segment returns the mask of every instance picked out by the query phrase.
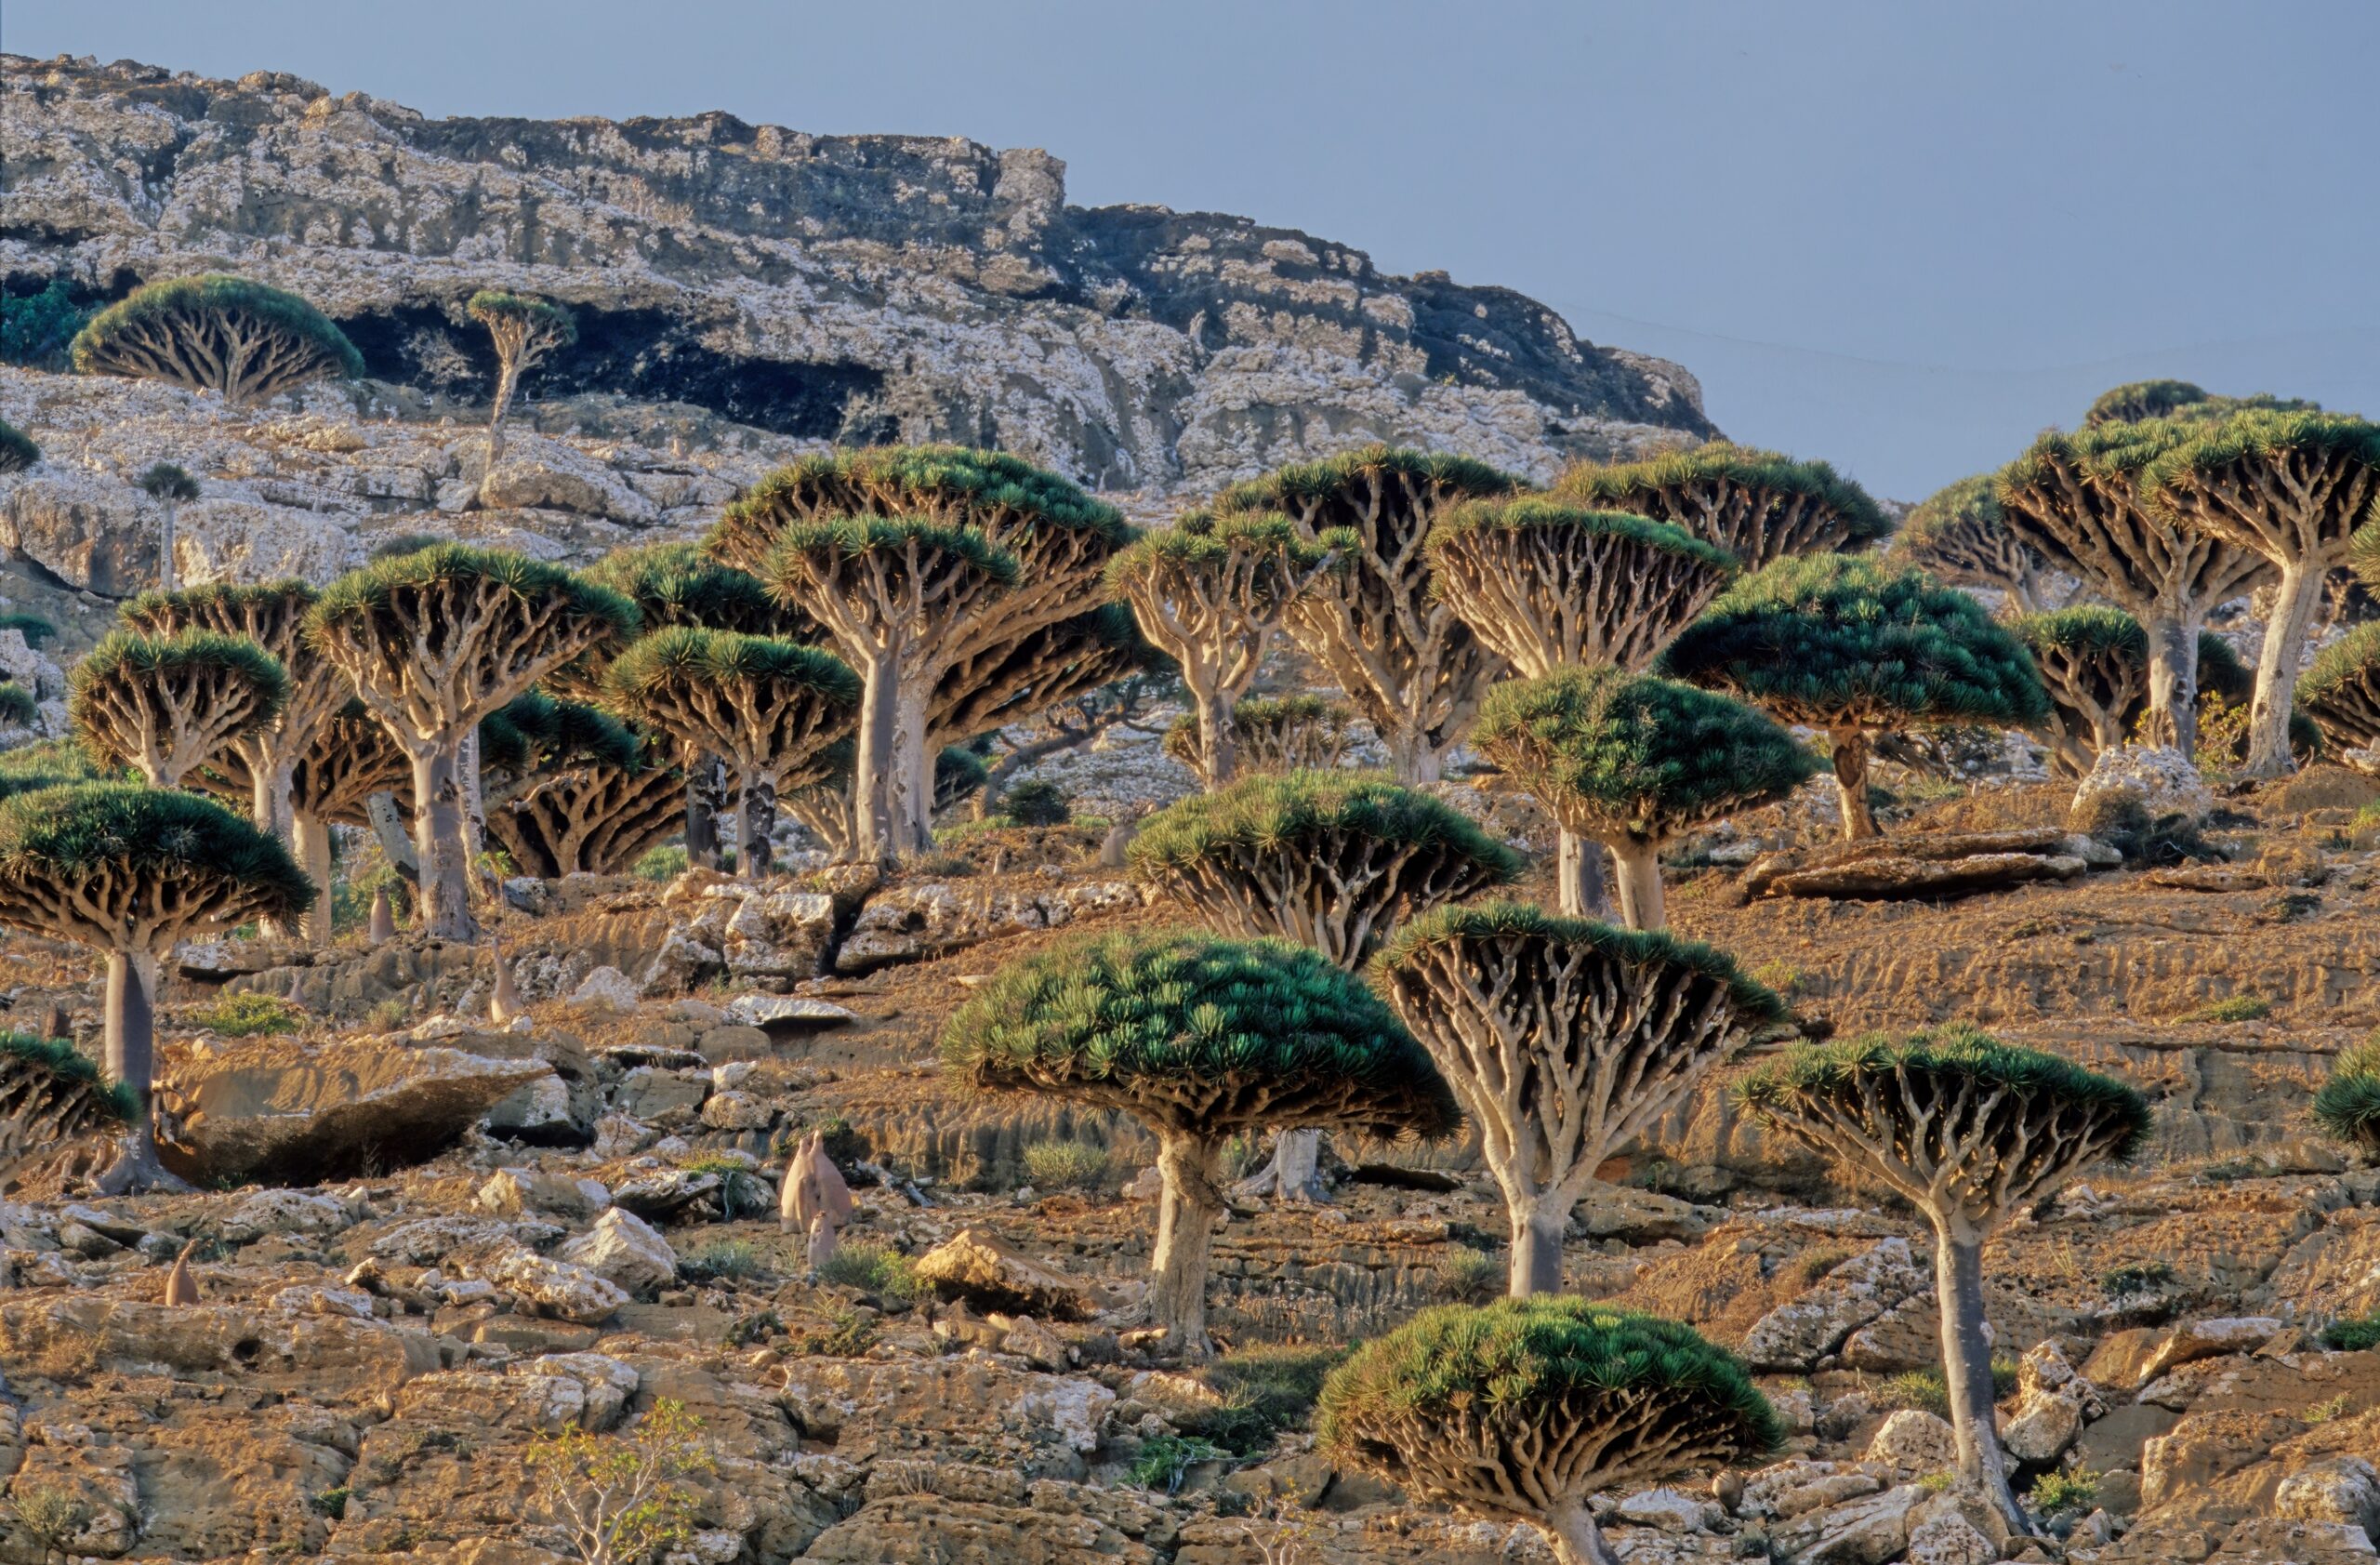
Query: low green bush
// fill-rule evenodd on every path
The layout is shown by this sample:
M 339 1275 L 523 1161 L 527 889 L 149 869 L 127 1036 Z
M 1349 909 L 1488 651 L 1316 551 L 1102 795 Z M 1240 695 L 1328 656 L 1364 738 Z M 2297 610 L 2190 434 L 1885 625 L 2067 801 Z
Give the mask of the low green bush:
M 1105 1178 L 1109 1159 L 1105 1149 L 1086 1142 L 1051 1140 L 1034 1143 L 1024 1149 L 1023 1160 L 1028 1182 L 1038 1190 L 1093 1189 Z
M 221 995 L 213 1005 L 190 1016 L 191 1023 L 227 1038 L 292 1033 L 302 1029 L 303 1015 L 284 1000 L 257 992 L 236 992 Z

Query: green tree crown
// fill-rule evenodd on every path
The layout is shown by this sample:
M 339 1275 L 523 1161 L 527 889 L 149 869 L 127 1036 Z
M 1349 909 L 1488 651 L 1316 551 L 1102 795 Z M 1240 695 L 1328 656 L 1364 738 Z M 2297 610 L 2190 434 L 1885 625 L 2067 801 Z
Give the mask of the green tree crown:
M 2380 1035 L 2350 1047 L 2339 1056 L 2328 1080 L 2313 1100 L 2312 1112 L 2319 1125 L 2331 1135 L 2380 1152 Z
M 1952 482 L 1910 510 L 1902 519 L 1896 538 L 1896 548 L 1921 551 L 1938 538 L 1959 529 L 1971 526 L 1996 531 L 2003 524 L 1994 474 L 1978 474 Z
M 1575 528 L 1591 534 L 1619 537 L 1669 552 L 1686 555 L 1733 574 L 1739 564 L 1733 555 L 1678 526 L 1637 513 L 1588 509 L 1531 494 L 1505 500 L 1467 500 L 1451 508 L 1435 521 L 1424 546 L 1435 551 L 1466 534 L 1488 530 L 1517 531 Z
M 184 670 L 220 670 L 256 689 L 263 697 L 265 723 L 277 714 L 288 696 L 289 680 L 283 664 L 252 639 L 192 628 L 165 638 L 121 630 L 111 631 L 77 664 L 68 679 L 70 716 L 81 707 L 94 684 L 122 676 L 146 681 Z
M 2056 648 L 2095 657 L 2108 657 L 2144 667 L 2149 655 L 2146 634 L 2135 618 L 2119 610 L 2098 605 L 2084 605 L 2017 617 L 2008 627 L 2032 652 L 2041 653 Z
M 1859 484 L 1840 475 L 1828 462 L 1798 460 L 1772 451 L 1720 441 L 1637 461 L 1577 466 L 1558 479 L 1552 493 L 1572 503 L 1682 520 L 1666 513 L 1665 493 L 1718 484 L 1809 501 L 1840 518 L 1847 535 L 1837 547 L 1853 551 L 1883 539 L 1892 532 L 1892 521 Z
M 363 358 L 338 326 L 302 298 L 281 289 L 229 274 L 210 273 L 149 283 L 93 317 L 75 337 L 70 351 L 76 370 L 92 374 L 105 348 L 126 331 L 156 319 L 198 312 L 240 313 L 284 331 L 336 361 L 344 376 L 353 379 L 365 372 Z
M 2024 646 L 1967 594 L 1942 587 L 1923 572 L 1897 571 L 1871 557 L 1819 554 L 1783 559 L 1733 585 L 1673 643 L 1662 659 L 1663 671 L 1702 685 L 1734 691 L 1787 719 L 1824 726 L 1879 726 L 1899 722 L 1982 723 L 2028 727 L 2048 716 L 2048 698 Z
M 914 546 L 958 559 L 1001 585 L 1016 582 L 1021 568 L 1015 555 L 991 543 L 980 529 L 970 526 L 952 526 L 919 517 L 857 516 L 795 524 L 781 530 L 776 548 L 779 561 L 797 555 L 849 560 L 874 554 L 900 554 Z
M 750 684 L 813 691 L 834 705 L 856 705 L 861 696 L 861 680 L 844 662 L 825 651 L 774 638 L 751 636 L 689 626 L 675 626 L 653 632 L 631 644 L 613 665 L 606 678 L 612 688 L 630 696 L 662 684 L 689 680 L 709 685 Z
M 1313 544 L 1304 540 L 1293 522 L 1277 512 L 1215 513 L 1196 511 L 1181 518 L 1175 526 L 1145 532 L 1113 556 L 1105 567 L 1105 581 L 1110 590 L 1119 590 L 1122 584 L 1163 566 L 1200 571 L 1220 569 L 1238 550 L 1275 556 L 1292 570 L 1307 570 L 1322 563 L 1331 550 L 1355 548 L 1354 534 L 1333 529 Z
M 355 617 L 386 623 L 394 608 L 416 592 L 451 582 L 483 582 L 504 588 L 524 602 L 560 598 L 572 619 L 601 621 L 615 638 L 634 633 L 641 621 L 635 603 L 620 594 L 567 570 L 515 553 L 456 543 L 438 543 L 414 551 L 385 558 L 337 578 L 323 590 L 311 617 L 316 627 Z
M 1499 883 L 1515 879 L 1523 865 L 1519 855 L 1492 838 L 1466 815 L 1427 793 L 1400 786 L 1382 773 L 1296 771 L 1244 776 L 1218 792 L 1187 796 L 1147 819 L 1128 848 L 1128 862 L 1137 869 L 1187 866 L 1236 846 L 1288 852 L 1326 833 L 1348 833 L 1392 844 L 1451 848 Z
M 1560 669 L 1541 679 L 1507 682 L 1491 689 L 1482 708 L 1473 744 L 1561 816 L 1585 814 L 1636 835 L 1658 839 L 1789 793 L 1818 770 L 1814 755 L 1774 721 L 1740 702 L 1679 682 L 1601 666 Z
M 2369 466 L 2380 467 L 2380 426 L 2357 418 L 2314 412 L 2290 412 L 2254 407 L 2206 426 L 2179 428 L 2179 437 L 2143 466 L 2139 478 L 2152 511 L 2162 509 L 2167 488 L 2187 479 L 2216 476 L 2232 464 L 2251 458 L 2300 457 L 2340 457 Z
M 198 794 L 127 784 L 101 782 L 70 784 L 20 792 L 0 800 L 0 873 L 15 878 L 69 882 L 130 874 L 163 880 L 186 875 L 225 878 L 244 887 L 258 917 L 293 920 L 311 908 L 314 887 L 276 838 Z
M 1633 931 L 1597 922 L 1556 916 L 1532 904 L 1505 900 L 1476 904 L 1442 906 L 1405 924 L 1375 956 L 1370 966 L 1376 984 L 1388 970 L 1408 964 L 1419 951 L 1457 941 L 1535 940 L 1589 948 L 1617 964 L 1642 967 L 1660 966 L 1690 969 L 1726 987 L 1732 1003 L 1743 1014 L 1763 1022 L 1780 1022 L 1788 1014 L 1787 1002 L 1770 988 L 1747 975 L 1730 957 L 1714 948 L 1662 931 Z
M 117 613 L 121 623 L 133 627 L 154 624 L 190 623 L 211 618 L 237 621 L 251 608 L 262 606 L 276 608 L 294 602 L 301 608 L 310 607 L 319 597 L 313 586 L 294 577 L 258 583 L 215 582 L 170 591 L 144 590 L 123 604 Z
M 1522 482 L 1485 463 L 1459 454 L 1424 451 L 1376 444 L 1317 460 L 1289 464 L 1263 476 L 1232 484 L 1216 498 L 1216 512 L 1285 511 L 1291 502 L 1329 501 L 1356 492 L 1372 475 L 1392 474 L 1415 481 L 1421 485 L 1459 496 L 1485 497 L 1513 494 Z M 1331 516 L 1326 508 L 1320 526 L 1350 525 L 1355 518 Z
M 14 1030 L 0 1032 L 0 1054 L 34 1075 L 53 1078 L 47 1096 L 62 1096 L 73 1092 L 85 1096 L 100 1118 L 129 1124 L 139 1117 L 141 1108 L 139 1094 L 129 1082 L 108 1082 L 99 1066 L 65 1039 L 43 1039 Z M 17 1070 L 0 1073 L 0 1079 L 18 1077 Z M 11 1096 L 22 1089 L 12 1082 Z
M 1128 542 L 1135 533 L 1117 508 L 1091 497 L 1068 480 L 1007 453 L 946 444 L 877 447 L 806 457 L 766 475 L 724 512 L 705 547 L 716 558 L 755 560 L 765 555 L 785 522 L 800 516 L 917 514 L 963 525 L 971 517 L 1001 513 L 1063 528 L 1088 530 L 1111 549 Z
M 144 470 L 135 481 L 136 485 L 152 497 L 165 502 L 186 502 L 197 499 L 201 491 L 195 479 L 184 469 L 175 464 L 158 462 Z
M 467 316 L 484 325 L 498 319 L 517 320 L 552 336 L 556 346 L 565 346 L 575 341 L 577 335 L 575 317 L 568 308 L 546 299 L 501 290 L 481 290 L 473 294 L 465 306 Z
M 644 741 L 634 730 L 599 709 L 578 702 L 557 699 L 535 689 L 510 701 L 480 723 L 481 766 L 520 774 L 583 763 L 633 772 L 641 765 Z
M 694 542 L 671 542 L 614 551 L 587 568 L 586 579 L 626 596 L 638 606 L 643 626 L 651 629 L 687 624 L 752 634 L 774 634 L 788 629 L 806 629 L 801 617 L 778 604 L 763 581 L 747 572 L 716 563 Z

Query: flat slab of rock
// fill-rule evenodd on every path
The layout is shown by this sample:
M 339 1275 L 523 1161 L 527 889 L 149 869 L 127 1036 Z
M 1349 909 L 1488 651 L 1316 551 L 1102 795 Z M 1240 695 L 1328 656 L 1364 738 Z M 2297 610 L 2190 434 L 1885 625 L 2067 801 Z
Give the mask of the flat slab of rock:
M 159 1085 L 161 1159 L 173 1173 L 202 1186 L 253 1183 L 307 1187 L 411 1166 L 445 1151 L 498 1102 L 554 1071 L 544 1060 L 492 1058 L 444 1047 L 407 1047 L 386 1040 L 307 1046 L 278 1039 L 172 1060 Z
M 915 1274 L 946 1302 L 962 1300 L 977 1309 L 1064 1320 L 1087 1320 L 1092 1310 L 1091 1301 L 1079 1282 L 1030 1259 L 984 1227 L 970 1227 L 919 1259 Z
M 813 1030 L 843 1026 L 859 1019 L 855 1012 L 828 1001 L 804 997 L 747 995 L 736 998 L 727 1008 L 727 1016 L 737 1024 L 774 1032 Z
M 1749 868 L 1742 885 L 1747 895 L 1886 899 L 1965 895 L 2036 881 L 2073 879 L 2095 868 L 2110 868 L 2122 862 L 2120 854 L 2091 838 L 2056 827 L 1965 832 L 1921 832 L 1765 855 Z

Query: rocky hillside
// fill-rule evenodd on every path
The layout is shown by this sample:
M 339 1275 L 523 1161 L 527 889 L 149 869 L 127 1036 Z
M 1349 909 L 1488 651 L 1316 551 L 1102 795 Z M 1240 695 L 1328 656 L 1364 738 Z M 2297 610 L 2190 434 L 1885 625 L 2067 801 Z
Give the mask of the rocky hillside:
M 339 321 L 398 400 L 417 411 L 470 410 L 485 398 L 493 360 L 459 306 L 478 287 L 504 286 L 564 299 L 581 314 L 581 343 L 537 376 L 531 393 L 551 401 L 585 392 L 681 405 L 781 436 L 845 442 L 951 440 L 1012 449 L 1101 488 L 1198 491 L 1296 458 L 1378 439 L 1457 450 L 1543 478 L 1565 459 L 1711 430 L 1693 378 L 1674 365 L 1581 341 L 1554 312 L 1510 290 L 1457 285 L 1442 273 L 1391 277 L 1346 245 L 1226 216 L 1066 205 L 1062 161 L 1040 150 L 997 151 L 959 139 L 815 136 L 716 113 L 669 120 L 429 118 L 400 105 L 264 71 L 227 83 L 137 64 L 0 56 L 0 155 L 7 168 L 0 272 L 19 290 L 63 273 L 88 301 L 114 298 L 154 277 L 228 268 L 301 293 Z

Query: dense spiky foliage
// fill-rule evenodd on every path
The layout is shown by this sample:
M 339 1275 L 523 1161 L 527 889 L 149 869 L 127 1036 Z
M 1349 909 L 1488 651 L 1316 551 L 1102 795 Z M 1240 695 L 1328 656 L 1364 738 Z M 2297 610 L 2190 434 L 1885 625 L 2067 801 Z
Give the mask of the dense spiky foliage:
M 639 640 L 613 666 L 606 679 L 610 700 L 635 720 L 694 753 L 715 754 L 725 761 L 738 782 L 743 835 L 740 867 L 748 877 L 769 871 L 768 836 L 782 786 L 825 749 L 848 735 L 861 695 L 861 683 L 847 666 L 826 652 L 779 640 L 677 626 Z
M 2051 702 L 2043 728 L 2060 770 L 2077 776 L 2089 773 L 2101 750 L 2122 745 L 2131 717 L 2145 708 L 2148 696 L 2149 642 L 2136 619 L 2122 611 L 2096 605 L 2024 616 L 2009 625 L 2031 654 Z
M 1345 705 L 1310 695 L 1246 698 L 1235 704 L 1232 716 L 1233 743 L 1240 768 L 1250 773 L 1273 774 L 1300 770 L 1329 771 L 1338 768 L 1355 743 L 1355 713 Z M 1197 721 L 1186 715 L 1169 727 L 1162 741 L 1162 751 L 1196 772 L 1200 763 Z
M 1435 589 L 1490 649 L 1527 677 L 1542 676 L 1560 667 L 1599 663 L 1645 668 L 1737 573 L 1736 560 L 1725 550 L 1673 525 L 1628 512 L 1583 510 L 1534 496 L 1498 501 L 1473 501 L 1452 508 L 1434 525 L 1426 544 Z
M 490 714 L 479 726 L 484 798 L 491 806 L 516 799 L 524 790 L 564 771 L 588 765 L 629 770 L 640 764 L 644 744 L 639 734 L 605 711 L 584 703 L 558 699 L 534 689 Z
M 1977 723 L 2029 727 L 2045 716 L 2048 701 L 2026 649 L 1970 597 L 1917 571 L 1897 570 L 1872 557 L 1823 554 L 1783 560 L 1735 584 L 1671 645 L 1663 671 L 1749 699 L 1783 721 L 1822 729 L 1830 736 L 1846 839 L 1877 834 L 1866 794 L 1867 759 L 1874 733 L 1917 723 Z
M 95 948 L 106 954 L 105 1061 L 110 1078 L 132 1090 L 139 1103 L 126 1154 L 105 1182 L 113 1190 L 155 1183 L 164 1177 L 156 1163 L 149 1101 L 154 1060 L 153 1016 L 157 962 L 179 941 L 261 919 L 293 922 L 311 901 L 313 889 L 278 841 L 198 795 L 124 784 L 86 783 L 26 791 L 0 800 L 0 923 Z
M 1197 511 L 1126 547 L 1107 564 L 1105 586 L 1130 607 L 1144 637 L 1174 662 L 1187 692 L 1199 739 L 1194 768 L 1210 789 L 1231 782 L 1237 765 L 1232 710 L 1253 682 L 1270 644 L 1298 596 L 1322 573 L 1341 564 L 1358 541 L 1353 531 L 1331 531 L 1310 542 L 1286 515 L 1250 511 L 1222 516 Z
M 2132 1157 L 2150 1133 L 2151 1110 L 2139 1091 L 2054 1054 L 2008 1045 L 1968 1027 L 1893 1038 L 1875 1036 L 1831 1044 L 1796 1046 L 1738 1083 L 1738 1101 L 1761 1123 L 1879 1182 L 1920 1209 L 1936 1229 L 1936 1264 L 1942 1338 L 1961 1472 L 1981 1484 L 2013 1526 L 2030 1532 L 2032 1526 L 2013 1497 L 1997 1438 L 1982 1289 L 1981 1246 L 1990 1234 L 2097 1161 Z
M 2076 578 L 2084 590 L 2134 616 L 2142 627 L 2149 649 L 2147 738 L 2195 753 L 2197 715 L 2196 644 L 2206 616 L 2216 605 L 2270 577 L 2273 568 L 2256 553 L 2200 533 L 2177 529 L 2149 513 L 2142 486 L 2143 471 L 2159 455 L 2187 438 L 2187 427 L 2171 421 L 2107 422 L 2069 434 L 2047 433 L 1997 475 L 1995 491 L 2006 527 L 2057 571 Z
M 2159 378 L 2121 384 L 2099 395 L 2085 412 L 2084 426 L 2096 426 L 2110 423 L 2131 423 L 2168 418 L 2179 409 L 2207 401 L 2209 393 L 2194 383 L 2172 378 Z
M 2295 705 L 2317 723 L 2328 747 L 2340 750 L 2368 749 L 2380 742 L 2380 623 L 2361 625 L 2322 651 L 2297 683 L 2294 694 Z
M 23 727 L 33 723 L 38 712 L 38 705 L 33 692 L 13 681 L 0 681 L 0 726 Z
M 473 294 L 465 306 L 466 314 L 488 331 L 498 359 L 498 378 L 490 410 L 488 463 L 492 467 L 502 453 L 503 423 L 523 373 L 576 340 L 576 323 L 569 309 L 548 300 L 502 290 L 483 290 Z
M 2260 410 L 2243 412 L 2198 429 L 2162 450 L 2140 469 L 2139 486 L 2151 515 L 2165 524 L 2257 554 L 2278 569 L 2277 600 L 2268 617 L 2251 708 L 2247 775 L 2269 777 L 2292 767 L 2288 729 L 2293 692 L 2311 624 L 2331 573 L 2347 564 L 2354 532 L 2380 512 L 2380 426 L 2359 418 Z
M 1992 590 L 2005 593 L 2012 607 L 2021 613 L 2039 613 L 2050 606 L 2044 598 L 2046 562 L 2031 545 L 2007 526 L 1997 497 L 1997 474 L 1980 474 L 1952 483 L 1910 510 L 1894 536 L 1892 550 L 1897 560 L 1930 572 L 1946 584 Z
M 1453 1098 L 1421 1048 L 1362 983 L 1310 950 L 1276 940 L 1229 941 L 1189 931 L 1145 930 L 1079 935 L 1001 969 L 947 1020 L 941 1053 L 950 1079 L 965 1089 L 1042 1093 L 1129 1112 L 1157 1134 L 1166 1194 L 1151 1269 L 1151 1314 L 1193 1352 L 1206 1347 L 1205 1290 L 1211 1223 L 1223 1211 L 1221 1152 L 1231 1136 L 1269 1128 L 1343 1126 L 1383 1136 L 1448 1134 L 1460 1119 Z
M 474 933 L 460 751 L 482 720 L 575 658 L 633 633 L 639 615 L 631 601 L 559 568 L 510 553 L 443 543 L 377 562 L 339 578 L 325 589 L 310 617 L 310 635 L 317 646 L 348 675 L 360 697 L 406 753 L 414 775 L 414 846 L 423 882 L 429 932 L 438 938 L 468 938 Z
M 1127 850 L 1132 873 L 1221 930 L 1244 936 L 1276 935 L 1314 948 L 1329 960 L 1352 971 L 1405 919 L 1510 882 L 1519 870 L 1518 857 L 1451 805 L 1376 774 L 1302 771 L 1246 777 L 1217 793 L 1188 797 L 1148 818 Z
M 2380 1155 L 2380 1037 L 2375 1037 L 2343 1051 L 2311 1106 L 2316 1122 L 2329 1134 Z
M 30 468 L 41 460 L 41 452 L 37 444 L 22 431 L 4 419 L 0 419 L 0 474 L 14 473 Z
M 1544 1530 L 1562 1565 L 1607 1565 L 1614 1558 L 1588 1511 L 1591 1494 L 1646 1486 L 1688 1471 L 1724 1467 L 1764 1454 L 1780 1442 L 1783 1426 L 1739 1361 L 1683 1324 L 1577 1298 L 1543 1297 L 1433 1308 L 1362 1348 L 1328 1378 L 1317 1407 L 1319 1446 L 1336 1460 L 1380 1476 L 1418 1499 L 1449 1505 L 1495 1520 L 1522 1519 Z
M 0 1165 L 10 1164 L 26 1156 L 51 1152 L 84 1135 L 112 1130 L 137 1121 L 140 1111 L 139 1096 L 126 1083 L 108 1081 L 98 1066 L 65 1039 L 41 1039 L 19 1031 L 0 1032 Z
M 1460 456 L 1373 445 L 1318 461 L 1294 464 L 1228 489 L 1217 499 L 1217 512 L 1285 514 L 1309 543 L 1343 529 L 1355 537 L 1345 567 L 1317 577 L 1293 605 L 1287 624 L 1297 643 L 1319 661 L 1379 732 L 1398 780 L 1410 784 L 1436 781 L 1446 756 L 1465 735 L 1486 687 L 1501 671 L 1500 661 L 1435 591 L 1425 542 L 1439 515 L 1462 500 L 1510 496 L 1520 482 L 1483 463 Z
M 1666 921 L 1658 852 L 1673 837 L 1788 794 L 1818 769 L 1809 750 L 1772 720 L 1738 701 L 1681 683 L 1603 666 L 1557 669 L 1543 678 L 1504 683 L 1490 693 L 1473 740 L 1476 749 L 1541 802 L 1562 829 L 1606 844 L 1618 861 L 1623 916 L 1633 929 L 1660 929 Z
M 246 730 L 230 742 L 256 789 L 246 804 L 258 826 L 292 842 L 292 776 L 324 727 L 353 696 L 350 680 L 335 662 L 319 656 L 307 644 L 308 620 L 318 593 L 302 580 L 286 579 L 260 584 L 218 583 L 178 591 L 143 593 L 123 606 L 120 617 L 126 625 L 151 636 L 169 636 L 193 629 L 252 641 L 277 660 L 288 675 L 288 692 L 272 722 Z
M 77 736 L 97 760 L 133 766 L 152 786 L 170 789 L 241 735 L 272 723 L 287 698 L 290 683 L 281 662 L 252 640 L 192 628 L 165 637 L 112 630 L 76 665 L 69 678 L 68 713 Z
M 583 572 L 586 580 L 621 594 L 637 607 L 641 630 L 652 631 L 674 626 L 690 626 L 813 643 L 825 635 L 819 625 L 774 593 L 760 578 L 710 558 L 698 543 L 680 541 L 615 550 Z M 584 701 L 601 700 L 604 670 L 621 643 L 592 650 L 549 676 L 545 683 L 558 695 Z
M 969 617 L 984 611 L 1021 579 L 1018 560 L 973 527 L 951 525 L 927 518 L 863 516 L 789 524 L 781 530 L 766 573 L 777 593 L 821 623 L 861 680 L 853 806 L 858 855 L 880 861 L 931 845 L 930 737 L 932 694 Z
M 134 776 L 128 768 L 96 763 L 79 740 L 69 738 L 43 741 L 0 750 L 0 796 L 81 782 L 130 781 Z
M 1890 519 L 1864 490 L 1822 461 L 1799 461 L 1778 453 L 1713 441 L 1699 447 L 1637 461 L 1574 466 L 1554 483 L 1554 497 L 1580 506 L 1633 512 L 1671 523 L 1727 551 L 1748 570 L 1757 570 L 1785 556 L 1822 551 L 1853 552 L 1877 543 L 1892 531 Z
M 324 376 L 356 377 L 364 373 L 362 357 L 336 325 L 296 294 L 219 272 L 149 283 L 92 318 L 75 338 L 71 350 L 74 368 L 81 373 L 161 379 L 195 391 L 217 391 L 235 408 Z
M 1375 986 L 1438 1064 L 1481 1137 L 1482 1156 L 1503 1195 L 1512 1236 L 1510 1287 L 1514 1296 L 1561 1289 L 1561 1241 L 1572 1210 L 1593 1185 L 1597 1166 L 1646 1131 L 1714 1069 L 1784 1015 L 1783 1001 L 1715 950 L 1657 932 L 1627 932 L 1598 922 L 1553 917 L 1533 907 L 1508 902 L 1438 909 L 1408 925 L 1388 943 L 1372 964 Z

